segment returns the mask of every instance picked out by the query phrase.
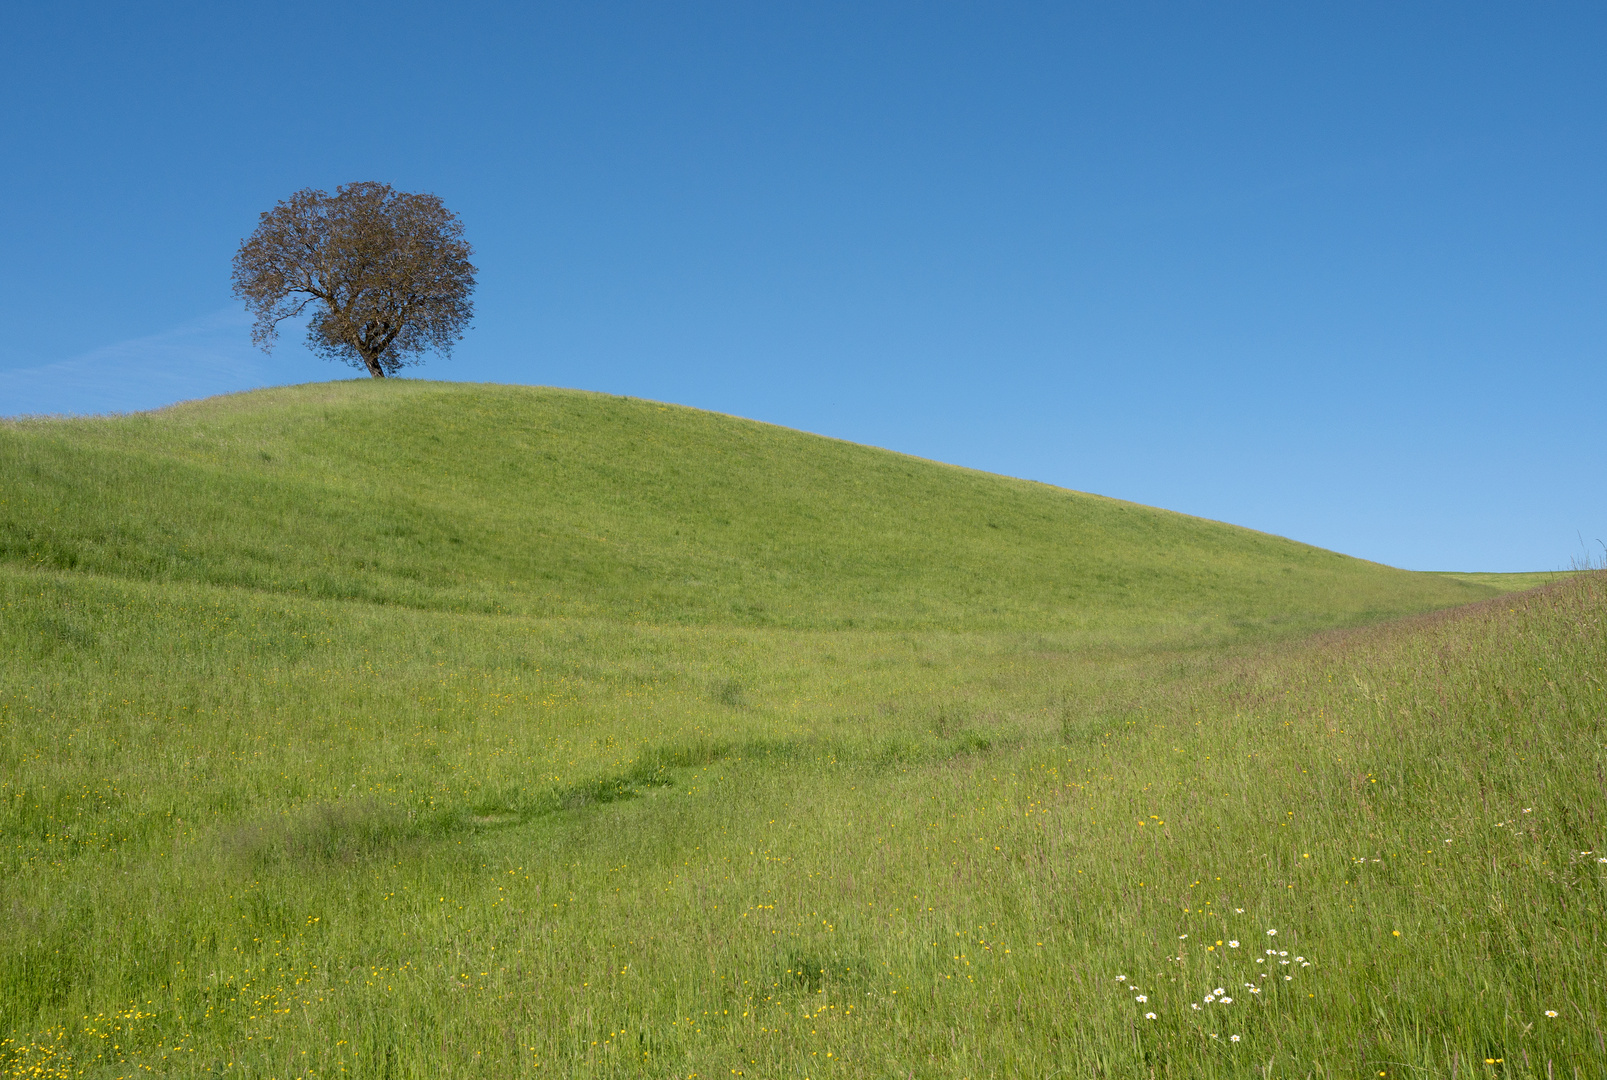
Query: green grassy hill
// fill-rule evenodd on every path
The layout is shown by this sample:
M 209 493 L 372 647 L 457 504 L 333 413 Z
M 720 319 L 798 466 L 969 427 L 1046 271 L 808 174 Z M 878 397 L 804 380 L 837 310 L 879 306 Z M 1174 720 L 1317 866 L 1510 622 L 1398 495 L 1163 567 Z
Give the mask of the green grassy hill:
M 671 406 L 556 390 L 354 381 L 237 395 L 126 418 L 0 422 L 0 1032 L 0 1077 L 715 1077 L 1247 1076 L 1587 1075 L 1604 1054 L 1602 769 L 1607 766 L 1607 589 L 1591 574 L 1514 596 L 1527 577 L 1409 574 L 1242 529 Z
M 1499 592 L 1496 587 L 1398 571 L 1249 530 L 680 407 L 569 391 L 430 383 L 354 381 L 233 395 L 120 419 L 24 423 L 0 428 L 0 472 L 8 481 L 0 512 L 0 560 L 150 581 L 191 581 L 439 610 L 638 619 L 658 623 L 804 627 L 1113 629 L 1219 637 L 1321 627 L 1466 602 Z

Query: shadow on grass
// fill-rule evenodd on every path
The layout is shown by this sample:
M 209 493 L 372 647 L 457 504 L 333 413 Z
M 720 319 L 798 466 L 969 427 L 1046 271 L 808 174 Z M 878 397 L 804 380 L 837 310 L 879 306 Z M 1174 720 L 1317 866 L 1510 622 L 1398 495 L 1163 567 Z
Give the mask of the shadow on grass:
M 968 728 L 943 737 L 850 742 L 839 740 L 703 740 L 650 748 L 624 770 L 532 796 L 526 793 L 487 796 L 469 806 L 422 814 L 367 797 L 312 805 L 277 819 L 244 823 L 222 834 L 222 851 L 257 869 L 287 863 L 338 866 L 386 858 L 456 836 L 523 826 L 541 819 L 635 799 L 653 789 L 673 787 L 682 772 L 723 761 L 760 767 L 847 767 L 873 771 L 947 761 L 990 752 L 1003 744 Z
M 284 863 L 351 864 L 394 853 L 400 847 L 430 839 L 442 831 L 410 817 L 405 810 L 368 798 L 309 806 L 279 820 L 250 822 L 223 834 L 223 851 L 259 868 Z
M 512 798 L 482 800 L 459 818 L 472 829 L 500 828 L 523 824 L 542 817 L 636 798 L 651 790 L 674 786 L 681 771 L 729 761 L 762 767 L 794 767 L 805 764 L 875 769 L 939 762 L 991 751 L 1002 743 L 972 730 L 960 730 L 946 737 L 927 739 L 894 739 L 853 742 L 823 739 L 748 740 L 742 741 L 706 740 L 650 748 L 625 770 L 545 793 L 532 801 Z

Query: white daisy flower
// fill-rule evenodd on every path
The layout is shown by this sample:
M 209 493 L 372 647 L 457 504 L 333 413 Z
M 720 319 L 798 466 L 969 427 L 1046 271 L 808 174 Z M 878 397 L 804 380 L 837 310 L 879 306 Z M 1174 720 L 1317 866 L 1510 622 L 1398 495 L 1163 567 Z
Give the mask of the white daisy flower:
M 1115 981 L 1125 981 L 1127 977 L 1124 975 L 1119 975 L 1115 977 Z
M 1549 1018 L 1555 1018 L 1559 1015 L 1556 1010 L 1546 1010 L 1545 1015 Z
M 1230 1004 L 1233 1002 L 1233 998 L 1224 996 L 1219 1000 L 1223 1004 Z
M 1198 1003 L 1191 1003 L 1190 1008 L 1195 1011 L 1199 1011 L 1201 1009 L 1201 1005 Z
M 1136 996 L 1135 1001 L 1138 1003 L 1147 1003 L 1147 995 L 1140 994 Z
M 1284 981 L 1292 981 L 1292 975 L 1284 975 Z
M 1149 1020 L 1155 1020 L 1158 1016 L 1153 1012 L 1149 1012 L 1145 1014 L 1145 1018 Z
M 1269 929 L 1267 932 L 1267 936 L 1271 937 L 1277 935 L 1277 929 Z
M 1230 1040 L 1233 1042 L 1237 1042 L 1240 1041 L 1240 1036 L 1236 1034 L 1230 1036 Z
M 1240 944 L 1237 940 L 1230 940 L 1228 943 L 1230 948 L 1238 948 Z

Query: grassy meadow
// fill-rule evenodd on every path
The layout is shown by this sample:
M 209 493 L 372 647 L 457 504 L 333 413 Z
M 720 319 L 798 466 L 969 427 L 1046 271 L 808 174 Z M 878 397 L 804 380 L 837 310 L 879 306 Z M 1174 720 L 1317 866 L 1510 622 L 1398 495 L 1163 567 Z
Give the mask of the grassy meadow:
M 1229 526 L 654 402 L 530 388 L 358 381 L 253 392 L 122 418 L 0 422 L 0 937 L 0 1077 L 1278 1077 L 1601 1076 L 1607 1057 L 1607 903 L 1607 578 L 1411 574 Z

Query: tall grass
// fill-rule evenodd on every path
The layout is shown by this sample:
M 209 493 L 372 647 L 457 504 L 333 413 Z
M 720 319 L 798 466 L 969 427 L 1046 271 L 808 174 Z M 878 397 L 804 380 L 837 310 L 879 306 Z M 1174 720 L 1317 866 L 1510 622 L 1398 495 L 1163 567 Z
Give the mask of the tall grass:
M 485 1077 L 1592 1076 L 1607 1058 L 1602 943 L 1607 579 L 1586 573 L 1536 591 L 1377 627 L 1298 632 L 1495 592 L 1502 583 L 1452 582 L 1313 557 L 1311 572 L 1269 537 L 1179 563 L 1170 583 L 1061 611 L 985 559 L 923 568 L 861 535 L 843 576 L 774 585 L 764 617 L 671 592 L 636 609 L 618 562 L 541 576 L 529 551 L 519 573 L 481 580 L 496 542 L 470 551 L 439 537 L 368 579 L 366 600 L 306 585 L 319 548 L 397 493 L 378 464 L 338 482 L 353 516 L 265 526 L 264 496 L 217 423 L 298 425 L 221 403 L 198 437 L 164 419 L 13 429 L 6 474 L 13 561 L 0 567 L 0 951 L 0 1076 Z M 215 488 L 153 481 L 121 504 L 111 495 L 122 455 L 182 458 L 189 438 L 208 445 Z M 611 528 L 677 565 L 641 486 L 621 485 Z M 420 520 L 447 535 L 445 506 L 464 510 L 484 539 L 527 511 L 448 492 Z M 760 578 L 733 544 L 703 557 L 732 596 Z M 775 550 L 831 549 L 835 519 L 778 531 Z M 1063 558 L 1137 568 L 1165 556 L 1114 542 Z M 658 406 L 602 402 L 617 446 Z M 952 499 L 1005 499 L 1012 488 L 956 471 Z M 910 576 L 870 598 L 844 599 L 880 565 Z M 224 541 L 265 552 L 250 583 Z M 1054 521 L 1028 545 L 1033 560 L 1054 556 Z M 112 535 L 124 507 L 143 498 L 143 523 Z M 686 470 L 726 444 L 665 456 Z M 227 501 L 200 527 L 208 490 Z M 414 413 L 403 442 L 435 421 Z M 962 517 L 935 504 L 926 525 Z

